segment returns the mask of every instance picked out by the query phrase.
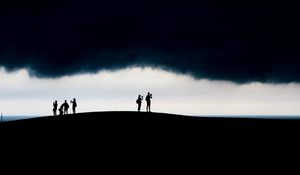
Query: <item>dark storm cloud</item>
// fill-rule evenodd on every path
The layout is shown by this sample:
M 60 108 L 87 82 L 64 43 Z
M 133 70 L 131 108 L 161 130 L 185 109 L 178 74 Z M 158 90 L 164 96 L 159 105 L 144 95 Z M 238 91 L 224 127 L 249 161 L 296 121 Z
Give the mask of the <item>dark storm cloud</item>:
M 281 82 L 300 82 L 299 60 L 300 32 L 297 22 L 299 16 L 292 4 L 285 4 L 273 2 L 266 3 L 224 2 L 196 3 L 192 1 L 143 1 L 131 0 L 127 1 L 115 0 L 100 2 L 86 0 L 60 1 L 19 1 L 13 0 L 8 2 L 0 2 L 0 64 L 11 70 L 26 67 L 32 69 L 36 76 L 55 77 L 70 74 L 85 72 L 92 72 L 104 69 L 116 69 L 134 65 L 149 66 L 157 66 L 180 73 L 187 73 L 197 78 L 204 78 L 242 82 L 256 81 Z

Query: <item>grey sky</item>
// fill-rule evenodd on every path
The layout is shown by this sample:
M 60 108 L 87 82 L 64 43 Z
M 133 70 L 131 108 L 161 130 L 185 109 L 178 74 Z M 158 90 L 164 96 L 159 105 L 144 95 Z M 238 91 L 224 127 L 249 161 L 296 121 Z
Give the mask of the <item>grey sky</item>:
M 51 115 L 53 101 L 58 100 L 59 104 L 65 99 L 69 101 L 73 98 L 77 98 L 78 102 L 78 112 L 97 111 L 135 111 L 137 107 L 135 103 L 138 94 L 145 95 L 149 91 L 153 94 L 153 100 L 152 107 L 153 111 L 158 112 L 174 113 L 192 115 L 296 115 L 300 114 L 300 84 L 269 84 L 255 83 L 239 85 L 224 81 L 196 80 L 187 75 L 179 75 L 157 69 L 134 67 L 113 72 L 107 71 L 102 71 L 95 74 L 87 74 L 68 76 L 56 79 L 40 79 L 29 76 L 27 70 L 24 69 L 8 73 L 2 67 L 0 70 L 0 111 L 7 115 Z M 142 105 L 142 110 L 145 110 L 145 101 Z

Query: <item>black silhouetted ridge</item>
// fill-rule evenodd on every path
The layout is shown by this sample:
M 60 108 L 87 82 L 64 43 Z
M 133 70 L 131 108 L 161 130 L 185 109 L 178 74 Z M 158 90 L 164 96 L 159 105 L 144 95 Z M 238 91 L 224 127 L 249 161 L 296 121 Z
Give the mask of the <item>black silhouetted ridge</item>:
M 206 117 L 204 116 L 200 117 L 188 116 L 164 113 L 157 113 L 153 112 L 149 113 L 145 112 L 117 111 L 112 111 L 110 112 L 93 112 L 73 114 L 58 116 L 48 116 L 2 123 L 2 128 L 13 128 L 17 129 L 24 128 L 32 129 L 36 128 L 45 129 L 51 129 L 55 131 L 71 129 L 75 131 L 78 129 L 82 132 L 92 130 L 96 131 L 108 129 L 113 129 L 116 131 L 120 131 L 125 132 L 130 130 L 141 131 L 178 131 L 187 132 L 192 131 L 196 132 L 201 131 L 204 129 L 213 131 L 220 130 L 237 129 L 241 130 L 254 129 L 266 129 L 270 130 L 275 129 L 300 129 L 300 120 L 296 119 L 270 119 L 226 117 Z

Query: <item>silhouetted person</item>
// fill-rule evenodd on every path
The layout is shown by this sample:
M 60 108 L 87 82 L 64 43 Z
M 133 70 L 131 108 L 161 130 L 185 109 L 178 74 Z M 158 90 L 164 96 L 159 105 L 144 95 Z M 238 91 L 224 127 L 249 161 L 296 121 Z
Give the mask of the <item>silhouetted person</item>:
M 151 95 L 149 91 L 145 99 L 147 103 L 146 110 L 147 112 L 151 112 L 150 108 L 151 104 L 152 93 Z
M 57 107 L 58 105 L 56 100 L 54 103 L 53 101 L 53 115 L 56 116 L 57 116 Z
M 62 104 L 59 109 L 59 116 L 62 116 L 63 114 L 64 104 Z
M 136 101 L 137 105 L 138 103 L 138 112 L 140 112 L 141 104 L 142 104 L 143 96 L 139 95 L 137 100 Z
M 73 104 L 72 105 L 73 114 L 77 113 L 76 112 L 77 103 L 75 98 L 69 102 Z
M 68 114 L 69 104 L 68 105 L 67 101 L 66 99 L 63 105 L 64 111 L 64 115 Z

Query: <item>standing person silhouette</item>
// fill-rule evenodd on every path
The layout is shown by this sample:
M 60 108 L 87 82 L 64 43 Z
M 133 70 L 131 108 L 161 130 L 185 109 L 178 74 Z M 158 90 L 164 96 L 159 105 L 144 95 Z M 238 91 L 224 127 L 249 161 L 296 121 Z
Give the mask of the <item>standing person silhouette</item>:
M 67 101 L 66 99 L 63 105 L 64 107 L 64 115 L 68 114 L 69 104 L 68 105 Z
M 77 113 L 76 112 L 77 103 L 75 98 L 72 98 L 74 99 L 69 102 L 73 104 L 72 105 L 73 114 Z
M 56 99 L 53 103 L 53 115 L 56 116 L 57 116 L 57 107 L 58 105 Z
M 150 108 L 151 104 L 152 93 L 151 95 L 149 91 L 145 99 L 147 103 L 146 110 L 147 112 L 151 112 Z
M 143 100 L 143 96 L 139 95 L 137 100 L 136 101 L 137 105 L 138 103 L 138 112 L 140 112 L 142 101 Z

